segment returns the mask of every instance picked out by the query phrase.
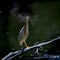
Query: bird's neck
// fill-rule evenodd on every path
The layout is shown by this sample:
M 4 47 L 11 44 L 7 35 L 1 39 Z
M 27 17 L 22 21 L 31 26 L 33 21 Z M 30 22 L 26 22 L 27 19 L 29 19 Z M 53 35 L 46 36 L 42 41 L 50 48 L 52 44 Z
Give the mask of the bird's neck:
M 28 21 L 26 21 L 25 26 L 25 31 L 27 32 L 29 29 L 29 25 Z

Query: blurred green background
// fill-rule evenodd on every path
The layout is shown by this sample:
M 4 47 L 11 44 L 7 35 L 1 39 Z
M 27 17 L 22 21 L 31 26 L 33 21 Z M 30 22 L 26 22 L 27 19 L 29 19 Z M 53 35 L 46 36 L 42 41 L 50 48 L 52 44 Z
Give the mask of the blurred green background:
M 31 22 L 29 22 L 29 36 L 27 40 L 26 40 L 28 45 L 30 46 L 34 45 L 38 40 L 39 42 L 39 43 L 48 41 L 60 35 L 60 2 L 36 2 L 32 4 L 32 8 L 33 16 L 31 18 Z M 18 34 L 20 30 L 24 24 L 20 23 L 18 23 L 16 17 L 14 17 L 10 12 L 8 23 L 8 28 L 7 26 L 8 32 L 7 31 L 8 37 L 4 40 L 2 33 L 3 33 L 2 26 L 2 24 L 4 23 L 0 22 L 0 52 L 4 51 L 5 47 L 8 46 L 6 47 L 10 50 L 8 51 L 12 51 L 20 49 L 20 47 L 18 45 Z M 58 48 L 53 46 L 55 45 L 52 44 L 52 46 L 49 46 L 45 48 L 46 50 L 46 48 L 49 49 L 54 47 L 54 48 Z M 1 17 L 0 19 L 1 21 Z

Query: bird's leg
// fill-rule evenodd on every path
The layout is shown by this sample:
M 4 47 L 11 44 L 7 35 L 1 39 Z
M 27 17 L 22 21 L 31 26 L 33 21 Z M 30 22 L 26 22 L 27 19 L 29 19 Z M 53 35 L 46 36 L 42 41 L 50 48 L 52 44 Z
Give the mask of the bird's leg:
M 24 43 L 27 48 L 31 46 L 29 46 L 27 45 L 26 41 L 24 41 Z
M 21 47 L 22 49 L 23 41 L 20 41 L 19 44 Z

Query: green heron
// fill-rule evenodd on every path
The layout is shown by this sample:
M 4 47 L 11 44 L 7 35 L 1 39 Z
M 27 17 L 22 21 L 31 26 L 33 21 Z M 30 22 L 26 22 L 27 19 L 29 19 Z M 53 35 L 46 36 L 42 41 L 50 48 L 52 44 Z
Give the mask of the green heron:
M 29 31 L 29 25 L 28 20 L 29 22 L 29 16 L 26 16 L 26 19 L 24 23 L 25 23 L 25 24 L 20 31 L 18 36 L 19 44 L 22 48 L 23 42 L 27 48 L 28 47 L 29 47 L 26 42 L 27 37 L 28 39 Z
M 24 23 L 24 25 L 20 31 L 18 37 L 19 44 L 22 48 L 23 42 L 27 48 L 28 46 L 26 42 L 27 37 L 28 39 L 29 31 L 29 25 L 28 27 L 29 23 L 28 24 L 30 16 L 31 15 L 27 14 L 22 13 L 22 14 L 17 12 L 18 8 L 19 9 L 18 5 L 13 5 L 16 6 L 12 8 L 11 11 L 12 15 L 16 17 L 19 24 L 20 23 Z

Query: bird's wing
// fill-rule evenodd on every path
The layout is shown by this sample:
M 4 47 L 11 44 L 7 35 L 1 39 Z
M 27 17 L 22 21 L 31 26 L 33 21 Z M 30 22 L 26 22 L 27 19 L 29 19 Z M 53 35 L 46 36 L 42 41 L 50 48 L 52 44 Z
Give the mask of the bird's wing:
M 23 38 L 24 32 L 24 26 L 23 26 L 18 35 L 18 40 L 21 40 L 22 36 Z

